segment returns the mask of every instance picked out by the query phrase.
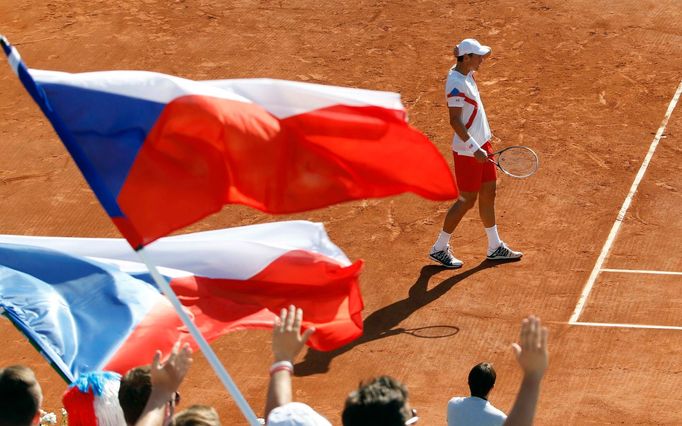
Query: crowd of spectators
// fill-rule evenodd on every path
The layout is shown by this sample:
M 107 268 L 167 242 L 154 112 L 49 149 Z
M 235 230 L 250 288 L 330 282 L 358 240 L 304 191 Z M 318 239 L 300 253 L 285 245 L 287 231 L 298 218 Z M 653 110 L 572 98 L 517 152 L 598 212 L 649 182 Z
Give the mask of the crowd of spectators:
M 176 406 L 180 401 L 178 390 L 192 363 L 192 352 L 188 344 L 176 343 L 166 361 L 162 363 L 162 354 L 157 351 L 151 364 L 134 368 L 121 377 L 112 373 L 90 376 L 68 390 L 63 399 L 72 426 L 109 425 L 172 426 L 216 426 L 222 424 L 214 407 L 194 405 L 176 413 Z M 484 362 L 475 366 L 467 377 L 471 396 L 452 398 L 447 405 L 447 426 L 466 425 L 532 425 L 534 417 L 542 378 L 548 365 L 547 332 L 538 318 L 531 316 L 522 321 L 519 341 L 512 346 L 523 377 L 516 399 L 507 416 L 487 400 L 496 382 L 496 373 L 492 365 Z M 270 376 L 263 422 L 271 426 L 327 426 L 332 424 L 307 404 L 293 401 L 292 383 L 293 363 L 314 330 L 310 328 L 301 334 L 302 310 L 292 306 L 288 309 L 283 309 L 273 328 L 272 347 L 274 362 L 270 368 Z M 380 376 L 363 382 L 347 396 L 341 414 L 342 426 L 397 426 L 417 424 L 419 418 L 416 411 L 410 406 L 408 388 L 391 376 Z M 0 370 L 0 426 L 26 426 L 38 423 L 42 401 L 42 390 L 33 372 L 27 367 L 16 365 Z M 113 381 L 116 387 L 106 387 L 106 381 Z M 82 401 L 90 401 L 90 408 L 84 408 Z M 106 413 L 98 417 L 98 410 Z M 85 400 L 80 394 L 90 395 Z

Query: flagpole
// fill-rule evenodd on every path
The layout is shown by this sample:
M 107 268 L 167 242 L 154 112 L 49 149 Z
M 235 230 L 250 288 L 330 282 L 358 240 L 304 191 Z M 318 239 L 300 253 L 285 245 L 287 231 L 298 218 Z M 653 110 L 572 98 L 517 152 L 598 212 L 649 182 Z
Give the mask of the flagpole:
M 199 330 L 184 310 L 179 300 L 167 281 L 158 271 L 155 265 L 150 261 L 143 248 L 139 248 L 137 253 L 150 272 L 153 279 L 171 303 L 185 325 L 225 387 L 232 396 L 245 417 L 251 426 L 259 426 L 260 424 L 255 414 L 212 349 Z

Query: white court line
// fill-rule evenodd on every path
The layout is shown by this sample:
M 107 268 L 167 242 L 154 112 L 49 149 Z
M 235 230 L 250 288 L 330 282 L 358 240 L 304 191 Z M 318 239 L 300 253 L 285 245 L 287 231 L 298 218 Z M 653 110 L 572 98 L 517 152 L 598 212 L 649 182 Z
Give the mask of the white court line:
M 682 326 L 670 326 L 648 325 L 636 324 L 614 323 L 606 323 L 584 322 L 574 322 L 568 324 L 572 325 L 585 326 L 599 327 L 620 328 L 648 329 L 675 330 L 682 330 Z
M 682 81 L 681 81 L 669 105 L 663 120 L 653 140 L 642 164 L 634 180 L 609 234 L 595 265 L 585 285 L 572 315 L 569 320 L 569 324 L 576 323 L 582 311 L 607 256 L 618 233 L 623 220 L 628 210 L 633 198 L 644 175 L 667 125 L 669 119 L 679 99 L 682 92 Z
M 682 272 L 667 271 L 649 270 L 638 270 L 616 269 L 612 269 L 606 268 L 599 271 L 601 272 L 624 273 L 643 274 L 666 275 L 677 275 L 682 276 Z

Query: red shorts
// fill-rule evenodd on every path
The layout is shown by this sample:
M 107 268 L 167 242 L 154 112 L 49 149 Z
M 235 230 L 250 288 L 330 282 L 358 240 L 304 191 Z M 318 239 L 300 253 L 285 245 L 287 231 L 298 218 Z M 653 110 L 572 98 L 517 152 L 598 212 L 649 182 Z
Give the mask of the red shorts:
M 457 184 L 460 192 L 477 192 L 480 190 L 482 183 L 494 181 L 497 179 L 496 165 L 489 161 L 480 164 L 474 157 L 459 155 L 453 151 L 454 163 L 454 167 Z M 493 152 L 491 144 L 487 141 L 481 148 L 491 155 Z

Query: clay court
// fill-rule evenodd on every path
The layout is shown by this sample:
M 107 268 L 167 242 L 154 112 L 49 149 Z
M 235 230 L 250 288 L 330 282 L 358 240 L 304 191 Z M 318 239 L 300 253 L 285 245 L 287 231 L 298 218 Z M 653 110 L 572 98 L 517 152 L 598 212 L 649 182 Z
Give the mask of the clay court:
M 490 401 L 504 412 L 510 410 L 521 376 L 511 350 L 522 317 L 533 312 L 550 326 L 550 368 L 544 381 L 536 419 L 538 425 L 627 424 L 682 424 L 682 257 L 677 246 L 682 239 L 682 107 L 669 111 L 682 79 L 682 3 L 677 0 L 589 0 L 373 1 L 335 2 L 238 0 L 227 2 L 200 0 L 44 1 L 0 0 L 0 31 L 18 48 L 28 67 L 73 72 L 119 69 L 151 70 L 193 79 L 266 77 L 401 92 L 412 125 L 425 132 L 450 162 L 450 131 L 443 87 L 456 42 L 472 36 L 493 48 L 492 56 L 476 76 L 498 147 L 520 144 L 534 148 L 542 159 L 539 173 L 525 180 L 498 178 L 498 223 L 503 239 L 526 253 L 522 262 L 495 265 L 484 262 L 485 236 L 475 211 L 466 216 L 451 243 L 465 268 L 451 272 L 429 263 L 427 255 L 450 203 L 436 203 L 411 195 L 347 203 L 303 214 L 275 217 L 236 205 L 187 228 L 186 232 L 296 218 L 323 222 L 333 240 L 351 258 L 367 261 L 361 283 L 365 306 L 365 336 L 333 353 L 307 352 L 296 367 L 295 399 L 306 402 L 338 425 L 345 395 L 362 379 L 390 373 L 406 383 L 424 425 L 444 424 L 448 398 L 467 394 L 466 376 L 473 365 L 486 359 L 495 365 L 499 379 Z M 0 234 L 119 237 L 115 229 L 49 125 L 6 64 L 0 66 Z M 252 330 L 222 337 L 212 345 L 257 415 L 263 412 L 270 360 L 269 332 Z M 1 366 L 21 362 L 35 369 L 45 392 L 44 408 L 56 412 L 66 385 L 8 321 L 0 321 Z M 216 406 L 225 424 L 247 424 L 203 358 L 199 355 L 182 389 L 184 407 L 195 402 Z M 648 152 L 652 154 L 639 183 L 635 182 Z

